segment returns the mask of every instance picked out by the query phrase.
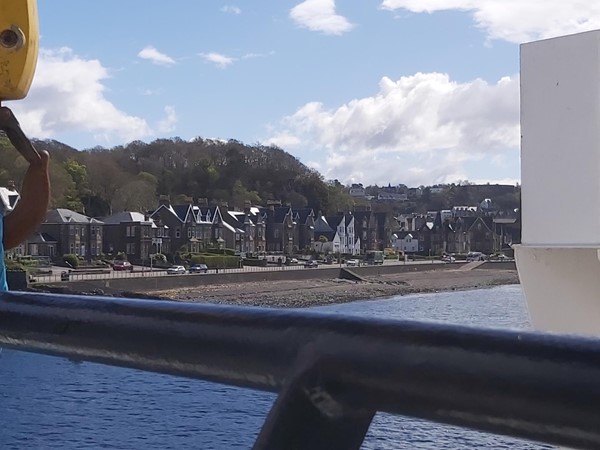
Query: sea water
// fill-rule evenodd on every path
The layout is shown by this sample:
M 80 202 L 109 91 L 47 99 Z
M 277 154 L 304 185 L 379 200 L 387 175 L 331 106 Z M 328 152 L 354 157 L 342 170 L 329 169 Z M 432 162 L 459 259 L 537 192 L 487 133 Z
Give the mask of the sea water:
M 96 449 L 101 448 L 136 449 L 247 449 L 251 447 L 275 398 L 273 394 L 241 389 L 200 381 L 89 363 L 75 363 L 66 359 L 13 351 L 5 349 L 0 355 L 0 449 Z M 520 286 L 503 286 L 491 289 L 396 297 L 389 299 L 357 302 L 313 309 L 323 312 L 480 326 L 525 329 L 530 327 Z M 553 447 L 398 416 L 377 413 L 362 448 L 375 450 L 394 449 L 548 449 Z

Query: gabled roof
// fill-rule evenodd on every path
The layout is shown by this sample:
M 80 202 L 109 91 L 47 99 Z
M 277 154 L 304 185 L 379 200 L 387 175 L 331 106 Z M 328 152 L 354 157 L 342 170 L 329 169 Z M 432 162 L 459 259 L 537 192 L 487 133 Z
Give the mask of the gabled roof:
M 247 216 L 250 221 L 255 225 L 264 224 L 265 218 L 265 214 L 261 213 L 260 209 L 256 207 L 252 207 L 251 209 L 250 207 L 250 212 Z
M 31 236 L 27 239 L 27 243 L 31 244 L 42 243 L 54 243 L 59 242 L 49 234 L 47 233 L 40 233 L 38 232 Z
M 155 211 L 150 214 L 151 219 L 152 218 L 156 215 L 160 215 L 163 211 L 168 213 L 179 220 L 179 221 L 183 222 L 182 220 L 177 214 L 171 205 L 161 204 Z
M 342 214 L 342 216 L 326 216 L 325 218 L 328 223 L 332 228 L 333 229 L 337 229 L 337 228 L 340 224 L 344 224 L 345 226 L 345 218 Z
M 291 207 L 274 207 L 272 211 L 270 208 L 259 208 L 259 212 L 264 215 L 266 215 L 267 219 L 273 223 L 283 223 L 288 214 L 292 214 L 292 210 Z
M 235 212 L 231 211 L 227 211 L 227 213 L 222 215 L 224 224 L 225 225 L 231 228 L 233 232 L 240 233 L 244 233 L 243 224 L 243 217 L 240 217 Z M 241 213 L 242 216 L 245 214 Z
M 138 212 L 123 211 L 112 215 L 105 218 L 103 218 L 103 223 L 109 225 L 124 223 L 144 223 L 149 224 L 153 222 L 153 221 L 143 214 Z
M 309 208 L 303 208 L 301 209 L 293 209 L 293 213 L 295 214 L 295 219 L 298 223 L 302 224 L 306 224 L 306 223 L 308 219 L 311 215 L 314 217 L 314 213 L 313 209 Z
M 397 238 L 402 240 L 410 236 L 411 239 L 414 239 L 414 235 L 412 233 L 414 232 L 406 231 L 398 231 L 393 234 L 395 234 Z
M 482 222 L 485 227 L 490 231 L 494 228 L 493 223 L 493 219 L 490 217 L 476 217 L 478 218 L 473 218 L 475 219 L 467 229 L 469 230 L 474 227 L 477 222 Z
M 67 209 L 58 208 L 58 209 L 49 210 L 46 215 L 45 223 L 50 223 L 54 224 L 57 223 L 61 224 L 66 223 L 93 223 L 102 224 L 103 222 L 99 220 L 89 217 L 71 210 Z
M 330 233 L 334 232 L 334 230 L 330 225 L 327 220 L 324 216 L 321 216 L 316 219 L 314 227 L 314 231 L 315 239 L 319 239 L 318 238 L 317 232 L 319 234 Z
M 214 212 L 217 207 L 215 206 L 211 207 L 205 206 L 199 207 L 201 206 L 192 206 L 192 212 L 194 220 L 197 224 L 212 224 L 215 215 Z
M 250 218 L 250 214 L 243 211 L 229 211 L 229 214 L 233 216 L 236 220 L 239 223 L 240 227 L 244 225 L 250 225 L 254 226 L 253 222 Z
M 192 205 L 190 204 L 185 204 L 181 205 L 173 205 L 172 208 L 175 213 L 184 224 L 188 219 L 188 215 L 193 214 L 192 211 Z

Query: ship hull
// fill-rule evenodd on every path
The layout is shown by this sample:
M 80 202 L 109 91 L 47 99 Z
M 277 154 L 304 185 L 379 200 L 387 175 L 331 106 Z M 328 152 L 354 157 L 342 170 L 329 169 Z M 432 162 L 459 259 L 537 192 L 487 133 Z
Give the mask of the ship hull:
M 531 322 L 535 329 L 552 332 L 600 335 L 600 270 L 599 249 L 595 247 L 547 247 L 524 245 L 516 245 L 514 249 L 519 276 L 526 299 Z

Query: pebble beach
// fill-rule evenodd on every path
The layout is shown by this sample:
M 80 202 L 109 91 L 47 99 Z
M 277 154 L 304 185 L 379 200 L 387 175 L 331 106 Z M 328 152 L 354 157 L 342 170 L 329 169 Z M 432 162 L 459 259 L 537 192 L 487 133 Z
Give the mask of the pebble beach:
M 247 306 L 298 308 L 382 298 L 419 293 L 424 293 L 485 288 L 500 285 L 519 284 L 517 270 L 485 269 L 459 270 L 430 271 L 366 277 L 364 281 L 352 281 L 341 279 L 324 279 L 265 281 L 205 285 L 201 287 L 172 289 L 152 293 L 160 297 L 183 302 L 195 302 Z

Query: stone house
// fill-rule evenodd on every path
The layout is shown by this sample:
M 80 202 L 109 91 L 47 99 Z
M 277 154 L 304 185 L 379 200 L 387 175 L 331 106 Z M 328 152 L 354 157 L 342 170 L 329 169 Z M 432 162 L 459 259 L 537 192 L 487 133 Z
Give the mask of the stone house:
M 170 239 L 167 226 L 157 223 L 147 215 L 137 212 L 119 212 L 103 219 L 104 242 L 103 249 L 104 253 L 114 255 L 119 252 L 126 254 L 129 261 L 143 263 L 149 261 L 151 255 L 158 253 L 170 253 Z
M 103 244 L 103 222 L 101 221 L 67 209 L 60 208 L 47 211 L 45 221 L 40 225 L 39 232 L 47 238 L 47 242 L 55 241 L 55 245 L 56 256 L 61 256 L 65 254 L 74 254 L 88 260 L 101 255 Z

